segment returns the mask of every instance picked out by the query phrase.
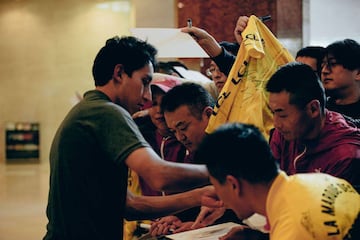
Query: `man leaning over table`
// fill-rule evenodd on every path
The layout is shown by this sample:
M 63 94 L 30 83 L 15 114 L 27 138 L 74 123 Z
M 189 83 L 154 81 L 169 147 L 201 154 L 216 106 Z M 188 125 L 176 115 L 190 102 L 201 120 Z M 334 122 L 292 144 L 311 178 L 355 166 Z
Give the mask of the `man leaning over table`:
M 210 180 L 216 190 L 204 199 L 203 204 L 209 207 L 229 208 L 233 210 L 241 220 L 255 213 L 266 215 L 268 220 L 270 231 L 269 236 L 271 240 L 340 240 L 359 239 L 359 230 L 360 196 L 350 183 L 343 179 L 337 178 L 325 173 L 303 173 L 289 176 L 279 169 L 277 162 L 272 153 L 267 141 L 257 127 L 249 124 L 235 123 L 228 123 L 221 126 L 207 136 L 199 147 L 195 157 L 205 163 L 210 173 Z M 242 237 L 248 232 L 248 228 L 241 226 L 233 228 L 228 234 L 220 238 L 221 240 L 238 239 L 247 239 Z M 200 223 L 206 221 L 201 212 L 196 223 Z

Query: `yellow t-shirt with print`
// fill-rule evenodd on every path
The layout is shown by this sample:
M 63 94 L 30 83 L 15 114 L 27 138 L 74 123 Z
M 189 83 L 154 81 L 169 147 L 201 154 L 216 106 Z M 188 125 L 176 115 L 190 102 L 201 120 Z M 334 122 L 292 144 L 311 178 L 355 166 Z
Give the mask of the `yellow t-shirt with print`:
M 270 226 L 270 239 L 283 240 L 342 240 L 348 233 L 359 214 L 360 210 L 360 196 L 354 188 L 345 180 L 322 173 L 307 173 L 288 176 L 282 171 L 276 178 L 271 187 L 267 198 L 266 209 L 267 216 Z

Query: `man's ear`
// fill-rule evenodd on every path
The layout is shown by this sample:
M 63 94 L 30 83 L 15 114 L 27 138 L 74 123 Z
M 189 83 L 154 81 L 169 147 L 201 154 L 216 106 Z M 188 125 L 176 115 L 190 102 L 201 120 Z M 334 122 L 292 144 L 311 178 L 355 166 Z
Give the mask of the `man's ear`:
M 321 109 L 320 102 L 317 100 L 313 100 L 309 102 L 307 108 L 308 106 L 308 111 L 311 116 L 315 117 L 319 115 L 320 115 L 321 111 Z
M 241 184 L 238 179 L 231 175 L 227 175 L 226 178 L 227 183 L 229 186 L 229 191 L 233 191 L 234 192 L 238 195 L 240 195 L 242 193 Z
M 355 70 L 356 71 L 355 74 L 355 80 L 360 81 L 360 68 Z
M 209 106 L 207 106 L 207 108 L 206 106 L 204 110 L 205 112 L 207 117 L 210 117 L 211 116 L 213 112 L 213 108 Z
M 117 64 L 116 66 L 115 64 L 113 75 L 114 79 L 119 79 L 120 77 L 120 80 L 123 73 L 123 65 L 121 64 Z

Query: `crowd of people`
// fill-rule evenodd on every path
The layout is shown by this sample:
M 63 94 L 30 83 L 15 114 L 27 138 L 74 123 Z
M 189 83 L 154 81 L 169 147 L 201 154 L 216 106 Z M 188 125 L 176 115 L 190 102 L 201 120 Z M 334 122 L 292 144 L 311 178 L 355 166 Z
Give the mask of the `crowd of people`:
M 178 77 L 170 76 L 160 79 L 153 78 L 157 51 L 151 44 L 131 36 L 109 38 L 96 55 L 92 70 L 95 88 L 85 93 L 83 98 L 67 115 L 59 127 L 52 143 L 50 154 L 50 186 L 47 210 L 48 222 L 45 240 L 66 239 L 124 239 L 124 220 L 151 220 L 150 235 L 156 236 L 185 231 L 227 221 L 241 222 L 256 213 L 264 216 L 267 232 L 248 231 L 246 225 L 232 230 L 221 239 L 241 239 L 245 236 L 254 236 L 258 239 L 347 239 L 359 239 L 360 187 L 360 60 L 360 43 L 351 39 L 345 39 L 334 42 L 325 47 L 307 46 L 298 51 L 293 61 L 283 65 L 268 80 L 265 87 L 268 94 L 268 107 L 273 115 L 273 127 L 269 139 L 265 138 L 257 126 L 251 123 L 225 123 L 210 133 L 206 132 L 216 101 L 207 89 L 195 82 L 179 81 Z M 212 59 L 208 71 L 219 93 L 222 91 L 242 42 L 242 34 L 250 17 L 240 16 L 234 29 L 235 43 L 219 42 L 205 30 L 194 26 L 183 27 L 181 31 L 190 34 Z M 138 182 L 138 192 L 134 193 L 134 180 L 129 181 L 130 176 Z

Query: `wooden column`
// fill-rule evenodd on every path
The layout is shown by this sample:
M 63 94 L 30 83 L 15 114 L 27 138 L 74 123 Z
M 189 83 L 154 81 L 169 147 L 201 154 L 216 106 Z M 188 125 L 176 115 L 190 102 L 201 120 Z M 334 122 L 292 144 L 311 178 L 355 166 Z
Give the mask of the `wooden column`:
M 238 17 L 242 15 L 249 15 L 253 14 L 257 16 L 271 15 L 271 20 L 265 23 L 268 27 L 278 38 L 291 39 L 301 42 L 302 36 L 302 0 L 244 0 L 240 1 L 228 0 L 177 0 L 176 4 L 177 10 L 178 27 L 184 27 L 188 18 L 192 18 L 193 25 L 204 29 L 212 35 L 219 41 L 235 41 L 233 31 Z M 180 59 L 186 64 L 190 62 L 192 68 L 194 65 L 194 59 Z M 200 59 L 196 61 L 200 64 Z M 298 42 L 294 45 L 298 46 Z

